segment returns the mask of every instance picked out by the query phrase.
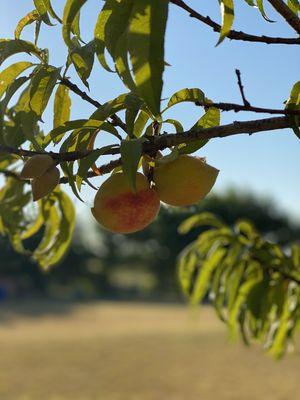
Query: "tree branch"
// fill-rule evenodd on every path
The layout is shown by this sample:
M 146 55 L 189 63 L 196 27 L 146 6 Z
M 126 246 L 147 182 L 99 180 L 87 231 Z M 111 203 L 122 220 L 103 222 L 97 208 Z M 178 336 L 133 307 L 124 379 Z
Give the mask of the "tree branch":
M 73 92 L 79 96 L 84 100 L 88 102 L 98 108 L 102 106 L 102 104 L 97 101 L 93 99 L 85 92 L 80 89 L 77 85 L 73 83 L 68 79 L 64 77 L 60 79 L 60 83 L 67 87 Z M 126 134 L 127 132 L 127 128 L 125 123 L 115 114 L 114 114 L 110 116 L 111 122 L 112 125 L 120 127 Z
M 262 43 L 269 44 L 289 44 L 300 45 L 300 38 L 289 38 L 275 37 L 263 36 L 265 35 L 259 36 L 250 34 L 240 31 L 231 30 L 227 36 L 229 39 L 245 41 Z M 220 32 L 221 26 L 210 18 L 211 17 L 206 17 L 202 15 L 190 7 L 182 0 L 170 0 L 170 2 L 189 13 L 191 17 L 196 19 L 211 27 L 215 32 Z
M 269 2 L 273 7 L 286 21 L 300 36 L 300 20 L 296 14 L 292 11 L 284 1 L 280 0 L 268 0 Z
M 250 121 L 236 121 L 230 124 L 208 128 L 202 129 L 192 130 L 180 133 L 172 134 L 165 134 L 155 137 L 152 136 L 147 138 L 151 141 L 143 144 L 143 151 L 146 153 L 161 150 L 186 143 L 186 144 L 191 143 L 200 139 L 206 139 L 208 140 L 216 138 L 222 138 L 240 134 L 247 134 L 251 135 L 255 133 L 287 128 L 291 127 L 288 117 L 273 117 L 269 118 Z
M 112 161 L 99 167 L 98 168 L 98 169 L 100 173 L 96 173 L 92 171 L 88 171 L 87 178 L 90 178 L 95 177 L 109 173 L 114 169 L 122 164 L 121 158 Z M 19 174 L 15 172 L 10 170 L 0 169 L 0 174 L 2 174 L 8 178 L 12 178 L 18 180 L 27 184 L 30 184 L 30 180 L 28 179 L 25 180 L 21 178 Z M 69 181 L 68 177 L 61 177 L 59 183 L 61 184 L 65 184 L 69 183 Z
M 234 103 L 226 103 L 222 102 L 214 103 L 215 102 L 207 103 L 198 101 L 194 104 L 201 106 L 208 107 L 206 108 L 213 107 L 217 108 L 223 111 L 231 111 L 238 112 L 242 111 L 260 113 L 272 114 L 293 115 L 300 115 L 300 110 L 278 109 L 274 109 L 259 107 L 251 106 L 248 101 L 248 105 L 242 105 Z
M 240 70 L 238 69 L 236 69 L 235 72 L 237 76 L 238 84 L 239 89 L 240 91 L 244 106 L 250 106 L 250 103 L 246 98 L 244 91 L 244 87 L 242 83 L 241 74 Z
M 291 123 L 287 117 L 273 117 L 271 118 L 261 119 L 249 121 L 236 121 L 230 124 L 208 128 L 185 131 L 185 132 L 169 134 L 164 134 L 156 136 L 147 136 L 147 141 L 143 143 L 142 152 L 145 154 L 152 154 L 160 150 L 187 143 L 186 144 L 202 139 L 209 140 L 215 138 L 221 138 L 241 134 L 249 134 L 280 129 L 289 128 Z M 92 152 L 100 149 L 62 153 L 48 152 L 41 152 L 19 149 L 4 145 L 0 145 L 0 154 L 14 154 L 25 157 L 31 157 L 38 154 L 49 154 L 52 158 L 58 162 L 67 161 L 75 161 L 84 158 Z M 120 146 L 108 149 L 102 155 L 115 155 L 120 153 Z

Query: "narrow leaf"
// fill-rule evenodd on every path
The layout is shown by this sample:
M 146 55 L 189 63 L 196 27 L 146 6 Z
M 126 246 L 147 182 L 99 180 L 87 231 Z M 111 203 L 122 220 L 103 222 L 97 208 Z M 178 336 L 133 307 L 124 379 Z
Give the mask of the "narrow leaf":
M 34 76 L 32 79 L 30 90 L 30 106 L 33 111 L 37 114 L 37 116 L 41 117 L 47 105 L 60 73 L 60 69 L 50 66 L 46 66 L 41 68 Z
M 127 177 L 130 184 L 132 191 L 136 192 L 136 175 L 138 168 L 139 163 L 142 153 L 142 143 L 140 139 L 133 139 L 131 140 L 123 140 L 121 143 L 121 150 L 120 148 L 123 169 L 124 173 Z
M 69 93 L 69 88 L 68 88 L 62 84 L 58 86 L 55 96 L 54 105 L 54 118 L 53 125 L 54 129 L 63 125 L 68 121 L 70 120 L 71 103 L 71 99 Z
M 62 30 L 63 34 L 63 38 L 67 46 L 71 49 L 73 49 L 74 45 L 72 40 L 71 37 L 72 27 L 75 19 L 80 10 L 87 1 L 88 0 L 67 0 L 65 5 L 63 19 L 63 26 Z
M 148 107 L 155 117 L 160 116 L 160 105 L 163 82 L 162 78 L 165 66 L 164 59 L 164 44 L 166 27 L 168 15 L 168 0 L 140 0 L 134 2 L 128 33 L 128 47 L 134 76 L 138 94 L 144 100 Z
M 35 10 L 34 10 L 30 12 L 19 21 L 17 26 L 15 30 L 15 39 L 19 39 L 22 32 L 25 27 L 39 20 L 40 18 L 40 17 L 39 13 Z
M 7 89 L 15 80 L 19 75 L 27 69 L 33 66 L 33 64 L 29 62 L 20 62 L 13 64 L 8 67 L 0 73 L 0 99 L 4 93 Z
M 26 53 L 33 54 L 39 58 L 43 62 L 47 62 L 47 54 L 42 50 L 36 47 L 33 43 L 26 41 L 18 39 L 13 40 L 7 39 L 0 39 L 0 65 L 8 58 L 18 53 L 24 52 Z
M 229 33 L 231 29 L 234 19 L 234 4 L 233 0 L 220 0 L 220 6 L 222 18 L 222 25 L 220 33 L 220 36 L 217 45 L 221 43 Z
M 193 102 L 195 103 L 200 102 L 204 102 L 205 100 L 205 96 L 204 94 L 200 89 L 196 88 L 192 88 L 190 89 L 186 88 L 179 91 L 173 94 L 170 99 L 167 105 L 167 106 L 162 112 L 166 111 L 166 110 L 175 105 L 182 102 Z

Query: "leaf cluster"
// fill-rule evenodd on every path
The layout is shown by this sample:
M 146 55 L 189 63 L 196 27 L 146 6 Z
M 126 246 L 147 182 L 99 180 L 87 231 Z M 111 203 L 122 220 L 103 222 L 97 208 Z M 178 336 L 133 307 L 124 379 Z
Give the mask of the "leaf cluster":
M 212 227 L 198 236 L 196 240 L 186 247 L 181 254 L 179 260 L 179 276 L 181 287 L 192 304 L 197 304 L 208 297 L 220 319 L 226 323 L 233 338 L 240 334 L 246 344 L 254 340 L 259 341 L 268 352 L 277 358 L 282 356 L 291 344 L 300 320 L 300 246 L 295 244 L 288 249 L 269 242 L 259 235 L 251 223 L 245 220 L 240 220 L 232 227 L 225 224 L 212 213 L 200 213 L 189 218 L 180 225 L 179 232 L 184 234 L 197 227 L 204 226 Z

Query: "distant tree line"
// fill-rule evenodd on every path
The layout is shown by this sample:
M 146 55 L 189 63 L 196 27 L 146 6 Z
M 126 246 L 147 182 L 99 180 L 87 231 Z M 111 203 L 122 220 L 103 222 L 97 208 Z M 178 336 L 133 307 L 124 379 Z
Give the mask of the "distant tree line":
M 0 237 L 0 298 L 13 297 L 29 297 L 36 296 L 72 299 L 94 298 L 178 300 L 182 298 L 178 284 L 176 273 L 176 262 L 178 255 L 183 248 L 194 240 L 199 231 L 183 235 L 177 234 L 177 227 L 186 218 L 198 212 L 205 211 L 213 212 L 225 222 L 231 225 L 239 218 L 245 218 L 251 220 L 259 231 L 269 240 L 285 246 L 300 239 L 300 224 L 293 223 L 284 213 L 278 211 L 269 201 L 246 194 L 240 194 L 236 191 L 229 191 L 222 195 L 213 195 L 199 205 L 185 209 L 164 208 L 155 222 L 143 231 L 130 235 L 116 235 L 100 229 L 96 231 L 98 246 L 89 246 L 83 235 L 82 228 L 78 226 L 70 250 L 61 263 L 48 272 L 44 272 L 27 256 L 22 256 L 14 251 L 6 238 Z M 40 239 L 38 234 L 26 242 L 28 249 L 35 247 Z

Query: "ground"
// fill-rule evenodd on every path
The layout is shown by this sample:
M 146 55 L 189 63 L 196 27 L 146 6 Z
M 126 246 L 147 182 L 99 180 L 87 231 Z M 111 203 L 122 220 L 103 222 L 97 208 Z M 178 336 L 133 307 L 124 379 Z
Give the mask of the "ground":
M 20 304 L 0 304 L 0 400 L 219 400 L 296 400 L 300 395 L 300 342 L 296 353 L 277 363 L 255 346 L 246 349 L 241 343 L 230 343 L 223 325 L 216 319 L 211 309 L 207 307 L 197 311 L 181 306 L 98 302 L 78 305 L 59 303 L 24 302 Z

